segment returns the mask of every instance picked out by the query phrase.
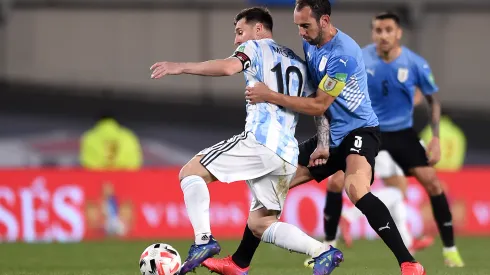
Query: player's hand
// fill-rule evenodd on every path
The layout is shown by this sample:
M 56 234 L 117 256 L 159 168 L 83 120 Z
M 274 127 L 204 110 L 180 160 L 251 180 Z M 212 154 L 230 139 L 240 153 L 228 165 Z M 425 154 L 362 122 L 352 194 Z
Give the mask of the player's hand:
M 437 137 L 433 137 L 429 144 L 427 148 L 427 156 L 429 160 L 429 164 L 432 166 L 436 164 L 440 161 L 441 155 L 440 145 L 439 138 Z
M 250 104 L 254 104 L 264 102 L 266 102 L 271 92 L 269 88 L 263 83 L 262 82 L 258 82 L 254 84 L 256 85 L 246 87 L 245 98 Z
M 151 76 L 152 79 L 158 79 L 163 77 L 166 75 L 178 75 L 183 73 L 183 67 L 181 63 L 170 62 L 162 61 L 163 62 L 158 62 L 151 66 L 150 69 L 152 71 Z
M 310 155 L 310 159 L 309 162 L 308 167 L 314 167 L 324 165 L 327 163 L 329 156 L 329 148 L 319 147 L 317 147 L 314 152 Z

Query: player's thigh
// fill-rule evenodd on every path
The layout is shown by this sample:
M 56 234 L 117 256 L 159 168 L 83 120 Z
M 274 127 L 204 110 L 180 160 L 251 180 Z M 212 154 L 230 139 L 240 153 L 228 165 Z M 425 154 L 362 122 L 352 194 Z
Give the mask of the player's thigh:
M 343 169 L 345 161 L 339 153 L 334 150 L 330 152 L 329 158 L 326 164 L 324 165 L 312 167 L 307 167 L 309 162 L 310 155 L 313 153 L 317 146 L 317 137 L 316 135 L 311 138 L 303 142 L 299 146 L 298 169 L 297 174 L 300 173 L 297 180 L 295 179 L 293 184 L 296 186 L 311 180 L 312 179 L 318 182 L 320 182 L 329 177 L 338 171 Z M 305 169 L 309 170 L 306 173 Z
M 340 146 L 345 163 L 345 175 L 346 179 L 349 173 L 355 172 L 358 166 L 362 164 L 363 167 L 370 172 L 369 180 L 369 184 L 372 184 L 374 180 L 375 160 L 380 148 L 380 134 L 379 127 L 367 127 L 363 128 L 360 128 L 353 131 L 345 137 Z
M 386 132 L 382 133 L 383 149 L 385 149 L 389 152 L 393 159 L 403 171 L 405 175 L 412 175 L 413 170 L 411 169 L 418 167 L 424 167 L 429 166 L 425 149 L 421 143 L 416 133 L 413 129 L 410 128 L 395 132 Z
M 341 145 L 344 152 L 346 165 L 345 172 L 345 189 L 351 200 L 355 203 L 367 193 L 368 193 L 374 178 L 374 174 L 375 158 L 378 153 L 380 144 L 379 131 L 379 127 L 370 127 L 358 129 L 349 134 L 344 140 Z
M 293 174 L 297 168 L 285 165 L 285 162 L 275 153 L 258 142 L 252 133 L 245 132 L 200 152 L 199 155 L 202 155 L 200 162 L 210 173 L 220 181 L 229 183 L 244 180 L 255 179 L 273 173 L 278 173 Z
M 290 183 L 294 177 L 294 174 L 284 175 L 269 175 L 271 174 L 254 179 L 248 180 L 246 181 L 251 191 L 252 195 L 252 200 L 251 204 L 250 211 L 251 212 L 255 211 L 261 208 L 264 208 L 279 215 L 282 211 L 284 206 L 284 203 L 288 193 Z

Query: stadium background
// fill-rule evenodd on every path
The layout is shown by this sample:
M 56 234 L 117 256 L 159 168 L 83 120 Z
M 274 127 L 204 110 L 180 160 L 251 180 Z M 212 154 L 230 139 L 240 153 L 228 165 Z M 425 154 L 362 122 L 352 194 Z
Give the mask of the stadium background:
M 197 61 L 226 57 L 234 50 L 232 25 L 234 16 L 240 9 L 255 4 L 267 4 L 273 13 L 275 40 L 301 53 L 301 44 L 292 20 L 291 1 L 192 0 L 2 0 L 0 7 L 0 207 L 0 242 L 80 242 L 86 240 L 116 239 L 117 246 L 126 240 L 143 239 L 142 243 L 128 248 L 139 251 L 151 240 L 164 240 L 177 243 L 183 256 L 192 230 L 187 219 L 177 176 L 180 167 L 197 151 L 241 131 L 244 124 L 243 80 L 241 75 L 225 78 L 209 78 L 193 76 L 179 76 L 157 81 L 149 79 L 149 68 L 156 60 Z M 490 122 L 490 99 L 488 95 L 490 2 L 483 0 L 337 0 L 334 5 L 332 19 L 335 25 L 356 39 L 362 47 L 370 42 L 370 18 L 377 12 L 389 9 L 396 11 L 403 17 L 404 43 L 429 61 L 440 89 L 443 111 L 466 135 L 465 166 L 459 171 L 439 172 L 451 198 L 457 232 L 470 238 L 463 244 L 474 251 L 476 244 L 490 243 L 490 151 L 488 126 Z M 143 154 L 143 166 L 137 171 L 88 171 L 79 165 L 80 138 L 94 123 L 100 112 L 110 112 L 139 137 Z M 218 238 L 234 240 L 240 237 L 247 214 L 250 196 L 244 184 L 225 185 L 218 183 L 211 186 L 212 205 L 211 212 L 213 231 Z M 322 234 L 322 212 L 326 182 L 319 184 L 308 184 L 291 191 L 283 218 L 318 236 Z M 421 187 L 413 183 L 409 190 L 410 226 L 415 235 L 435 233 L 428 202 Z M 14 274 L 15 261 L 7 257 L 11 250 L 24 255 L 32 247 L 0 245 L 0 274 Z M 309 117 L 301 117 L 297 132 L 298 141 L 314 133 L 314 126 Z M 371 239 L 376 237 L 364 220 L 353 226 L 353 236 Z M 426 105 L 416 111 L 418 131 L 427 126 Z

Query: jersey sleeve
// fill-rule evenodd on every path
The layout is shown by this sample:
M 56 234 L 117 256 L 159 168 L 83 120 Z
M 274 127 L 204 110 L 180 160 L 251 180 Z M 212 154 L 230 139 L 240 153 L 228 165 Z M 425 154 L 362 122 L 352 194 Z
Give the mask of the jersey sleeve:
M 319 84 L 318 88 L 324 92 L 336 98 L 342 91 L 345 86 L 348 79 L 354 74 L 356 69 L 358 65 L 356 59 L 353 57 L 344 55 L 335 57 L 327 61 L 325 72 L 326 72 Z M 319 67 L 320 71 L 323 69 Z
M 257 60 L 257 56 L 258 46 L 256 42 L 251 40 L 249 40 L 239 45 L 235 51 L 232 56 L 233 57 L 237 58 L 242 64 L 242 71 L 245 71 L 249 70 L 251 72 L 250 68 Z
M 427 61 L 420 56 L 416 56 L 414 62 L 415 60 L 415 66 L 417 81 L 417 85 L 420 89 L 424 95 L 429 95 L 434 93 L 438 91 L 439 89 L 434 80 L 433 74 L 431 69 Z

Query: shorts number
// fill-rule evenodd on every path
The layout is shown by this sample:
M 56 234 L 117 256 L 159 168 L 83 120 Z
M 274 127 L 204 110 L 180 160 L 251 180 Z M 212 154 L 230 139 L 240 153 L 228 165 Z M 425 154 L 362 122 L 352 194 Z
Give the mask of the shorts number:
M 360 136 L 355 136 L 354 147 L 355 147 L 359 149 L 363 148 L 362 147 L 362 137 Z

